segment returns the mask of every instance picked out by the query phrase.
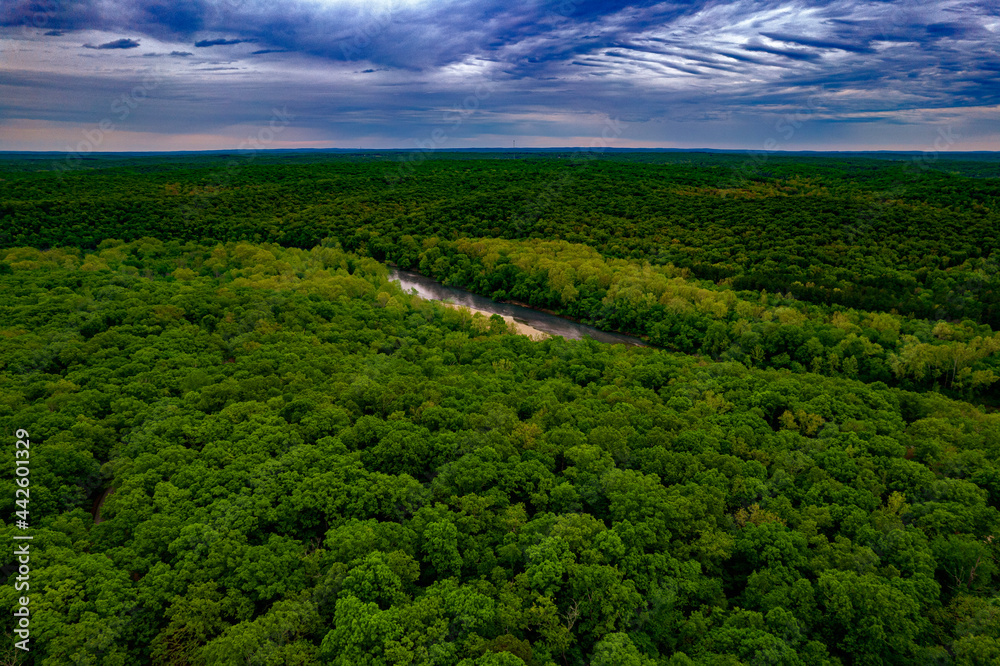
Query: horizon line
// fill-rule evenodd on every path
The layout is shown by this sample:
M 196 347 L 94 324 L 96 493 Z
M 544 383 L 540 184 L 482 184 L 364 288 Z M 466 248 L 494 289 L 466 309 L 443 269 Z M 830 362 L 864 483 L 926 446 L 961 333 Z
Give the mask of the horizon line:
M 196 150 L 146 150 L 90 151 L 83 153 L 72 151 L 44 150 L 0 150 L 0 155 L 31 155 L 76 156 L 82 159 L 94 156 L 136 155 L 224 154 L 233 153 L 313 153 L 322 152 L 367 153 L 389 152 L 412 153 L 499 152 L 506 153 L 541 152 L 640 153 L 659 152 L 782 154 L 929 154 L 957 155 L 980 154 L 1000 155 L 1000 151 L 994 150 L 895 150 L 845 149 L 829 150 L 813 149 L 791 150 L 775 150 L 748 148 L 697 148 L 651 147 L 635 148 L 568 146 L 550 147 L 530 147 L 520 148 L 483 146 L 467 148 L 340 148 L 335 147 L 315 148 L 272 148 L 250 149 L 243 148 Z

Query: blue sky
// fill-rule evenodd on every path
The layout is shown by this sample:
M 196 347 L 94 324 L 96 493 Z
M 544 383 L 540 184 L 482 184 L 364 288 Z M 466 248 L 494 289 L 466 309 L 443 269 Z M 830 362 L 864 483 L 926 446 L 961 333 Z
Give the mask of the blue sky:
M 713 148 L 764 150 L 1000 150 L 1000 0 L 941 1 L 657 2 L 406 0 L 291 0 L 5 0 L 0 7 L 0 150 L 177 150 L 305 147 L 430 148 L 583 146 Z

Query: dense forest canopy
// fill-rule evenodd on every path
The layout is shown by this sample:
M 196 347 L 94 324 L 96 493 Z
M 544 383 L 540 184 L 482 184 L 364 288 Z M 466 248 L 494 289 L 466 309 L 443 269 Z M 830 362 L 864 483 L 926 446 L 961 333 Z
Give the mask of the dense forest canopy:
M 839 664 L 994 664 L 1000 662 L 1000 414 L 994 413 L 998 368 L 998 185 L 988 161 L 941 160 L 923 169 L 908 161 L 844 158 L 668 154 L 433 157 L 400 169 L 394 156 L 100 158 L 95 168 L 40 169 L 37 162 L 5 162 L 0 185 L 0 412 L 9 461 L 17 428 L 31 433 L 32 656 L 36 664 L 430 664 L 452 666 Z M 386 260 L 495 298 L 522 302 L 648 339 L 651 348 L 554 339 L 535 342 L 509 331 L 505 322 L 419 299 L 389 281 Z M 0 532 L 16 534 L 16 477 L 8 464 L 0 477 Z M 5 609 L 20 596 L 9 580 L 0 590 Z M 19 663 L 9 634 L 3 648 L 10 663 Z
M 941 319 L 966 319 L 1000 328 L 1000 256 L 992 256 L 1000 231 L 1000 165 L 997 161 L 800 157 L 678 153 L 599 156 L 587 153 L 527 156 L 523 159 L 476 159 L 476 155 L 362 154 L 333 158 L 310 154 L 293 163 L 252 153 L 213 158 L 176 158 L 164 164 L 151 158 L 109 162 L 107 168 L 81 169 L 77 163 L 50 159 L 47 171 L 7 170 L 0 185 L 0 247 L 72 245 L 91 248 L 105 238 L 132 240 L 145 236 L 191 240 L 252 240 L 308 248 L 333 235 L 347 248 L 381 258 L 392 254 L 401 237 L 557 239 L 590 245 L 606 257 L 639 259 L 688 269 L 697 277 L 730 284 L 733 288 L 787 292 L 804 301 Z
M 132 240 L 145 236 L 204 242 L 247 240 L 308 248 L 331 236 L 347 250 L 410 268 L 497 299 L 516 300 L 614 330 L 637 334 L 664 348 L 756 365 L 853 377 L 992 402 L 988 390 L 1000 375 L 997 361 L 1000 291 L 1000 177 L 1000 160 L 918 156 L 892 159 L 676 153 L 507 155 L 362 153 L 334 156 L 314 153 L 290 157 L 259 155 L 94 158 L 90 169 L 50 158 L 18 163 L 0 183 L 0 247 L 70 245 L 93 249 L 105 238 Z M 558 241 L 543 267 L 538 260 L 539 243 Z

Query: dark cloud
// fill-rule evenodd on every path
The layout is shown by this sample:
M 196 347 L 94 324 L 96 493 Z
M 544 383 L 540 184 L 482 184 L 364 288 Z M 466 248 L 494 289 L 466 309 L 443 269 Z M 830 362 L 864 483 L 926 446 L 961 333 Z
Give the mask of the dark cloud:
M 257 41 L 253 39 L 228 39 L 218 38 L 220 39 L 201 40 L 194 43 L 194 46 L 200 48 L 224 45 L 232 45 Z
M 60 30 L 50 30 L 46 32 L 45 31 L 44 36 L 62 36 L 66 33 L 65 32 Z
M 207 18 L 219 13 L 220 8 L 239 6 L 232 0 L 217 2 L 210 0 L 85 0 L 5 0 L 0 6 L 0 26 L 29 26 L 54 30 L 103 30 L 110 31 L 126 29 L 157 37 L 189 35 L 202 29 Z
M 282 49 L 264 49 L 251 52 L 251 55 L 258 55 L 274 53 L 285 53 L 290 51 Z
M 955 38 L 961 38 L 969 32 L 968 27 L 955 23 L 935 23 L 926 26 L 926 30 L 928 34 L 934 37 Z
M 818 60 L 821 56 L 815 52 L 800 50 L 781 49 L 757 44 L 749 44 L 742 47 L 745 51 L 760 52 L 783 56 L 794 60 L 811 61 Z
M 84 44 L 83 48 L 104 50 L 115 49 L 128 49 L 140 47 L 140 41 L 132 39 L 123 38 L 95 46 L 90 44 Z
M 201 0 L 154 0 L 136 3 L 138 23 L 158 27 L 164 35 L 187 35 L 203 30 L 205 26 L 206 18 L 214 9 L 211 3 Z
M 30 0 L 5 0 L 0 6 L 0 26 L 16 26 L 31 27 L 53 31 L 71 30 L 81 27 L 102 29 L 107 27 L 102 16 L 102 11 L 95 0 L 83 0 L 79 2 L 65 2 Z
M 143 57 L 187 57 L 193 55 L 191 52 L 173 51 L 167 53 L 147 53 L 143 54 Z
M 769 63 L 762 59 L 742 54 L 719 50 L 714 52 L 725 57 L 745 63 L 763 65 L 774 65 L 774 63 Z

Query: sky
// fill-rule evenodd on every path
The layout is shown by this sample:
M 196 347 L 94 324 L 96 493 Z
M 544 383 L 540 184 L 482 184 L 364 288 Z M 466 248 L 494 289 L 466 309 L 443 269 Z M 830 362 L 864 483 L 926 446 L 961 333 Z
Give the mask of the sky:
M 629 2 L 581 0 L 287 0 L 1 0 L 0 5 L 0 150 L 118 151 L 298 148 L 441 149 L 484 147 L 699 148 L 754 150 L 1000 150 L 1000 0 Z

